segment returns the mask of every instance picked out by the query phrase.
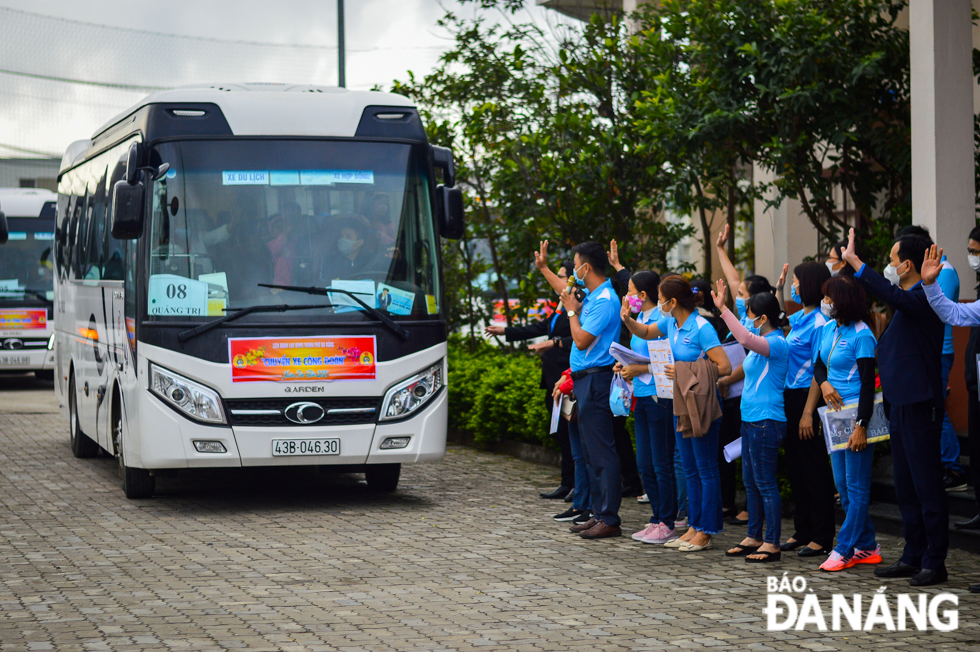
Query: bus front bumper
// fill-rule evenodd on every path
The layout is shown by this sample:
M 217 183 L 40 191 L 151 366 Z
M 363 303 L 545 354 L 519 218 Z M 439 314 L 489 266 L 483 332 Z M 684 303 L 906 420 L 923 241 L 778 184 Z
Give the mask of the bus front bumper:
M 325 465 L 352 465 L 406 463 L 439 460 L 445 455 L 448 412 L 448 392 L 444 389 L 414 416 L 396 423 L 337 426 L 268 427 L 203 425 L 185 418 L 148 391 L 143 392 L 142 413 L 153 426 L 142 438 L 137 465 L 143 468 L 192 468 Z M 340 453 L 327 455 L 305 454 L 274 454 L 277 439 L 279 451 L 289 450 L 288 442 L 294 442 L 296 451 L 305 443 L 337 440 Z M 391 438 L 408 439 L 407 446 L 396 449 L 381 449 L 382 443 Z M 198 448 L 202 441 L 221 443 L 222 452 L 201 452 Z

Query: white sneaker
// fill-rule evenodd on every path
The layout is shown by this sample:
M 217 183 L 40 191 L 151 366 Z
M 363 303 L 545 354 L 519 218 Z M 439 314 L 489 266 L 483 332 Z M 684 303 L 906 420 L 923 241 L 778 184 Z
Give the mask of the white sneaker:
M 637 502 L 641 504 L 649 504 L 650 502 L 649 498 L 648 498 L 647 494 L 643 494 L 643 495 L 637 497 Z
M 632 535 L 632 539 L 639 541 L 645 541 L 647 537 L 652 535 L 656 533 L 658 529 L 661 524 L 659 523 L 655 524 L 650 522 L 643 530 L 637 532 Z
M 684 517 L 686 518 L 675 520 L 675 529 L 684 529 L 688 528 L 689 524 L 688 518 Z

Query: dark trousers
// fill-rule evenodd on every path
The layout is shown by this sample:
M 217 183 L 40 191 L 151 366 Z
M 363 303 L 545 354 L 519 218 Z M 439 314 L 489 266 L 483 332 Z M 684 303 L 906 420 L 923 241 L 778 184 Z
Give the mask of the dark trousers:
M 968 446 L 970 461 L 970 467 L 978 505 L 978 511 L 980 511 L 980 401 L 976 390 L 970 391 L 968 388 Z
M 813 419 L 814 435 L 808 439 L 799 439 L 799 423 L 807 401 L 809 389 L 786 389 L 784 393 L 785 412 L 787 419 L 787 434 L 784 443 L 786 466 L 794 503 L 793 513 L 795 532 L 791 538 L 804 544 L 812 542 L 829 549 L 833 544 L 835 527 L 834 500 L 834 481 L 820 420 L 815 412 Z
M 949 542 L 948 508 L 943 479 L 943 465 L 941 459 L 941 433 L 944 411 L 941 406 L 927 401 L 901 406 L 891 405 L 889 415 L 896 494 L 904 525 L 905 546 L 901 561 L 910 565 L 932 570 L 943 569 Z
M 639 474 L 633 444 L 627 426 L 627 417 L 613 416 L 613 423 L 616 451 L 619 458 L 623 488 L 636 489 L 641 488 L 641 480 Z
M 561 485 L 565 487 L 575 487 L 575 468 L 571 450 L 567 420 L 563 418 L 559 418 L 558 423 L 558 430 L 554 433 L 560 448 L 561 458 Z M 550 392 L 546 397 L 547 413 L 551 415 L 553 408 L 554 400 Z
M 735 462 L 727 462 L 724 458 L 723 447 L 741 437 L 741 426 L 740 397 L 726 399 L 722 402 L 723 414 L 719 436 L 719 468 L 721 487 L 722 503 L 723 509 L 731 509 L 735 507 L 736 501 L 736 469 Z
M 591 502 L 595 518 L 609 526 L 620 526 L 621 485 L 619 457 L 616 450 L 612 412 L 608 403 L 612 376 L 612 371 L 593 374 L 575 380 L 573 391 L 578 404 L 577 420 L 575 424 L 583 449 L 591 487 Z

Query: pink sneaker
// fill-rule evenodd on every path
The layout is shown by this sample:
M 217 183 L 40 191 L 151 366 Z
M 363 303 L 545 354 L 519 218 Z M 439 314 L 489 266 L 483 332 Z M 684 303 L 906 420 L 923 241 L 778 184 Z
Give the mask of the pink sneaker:
M 845 558 L 836 551 L 832 551 L 826 561 L 821 564 L 819 568 L 822 570 L 831 572 L 840 571 L 850 567 L 852 564 L 850 558 Z
M 646 537 L 656 532 L 658 528 L 661 524 L 650 523 L 642 530 L 633 534 L 631 538 L 638 541 L 642 541 Z
M 656 530 L 647 536 L 641 539 L 644 543 L 657 544 L 664 544 L 678 538 L 678 536 L 675 529 L 668 529 L 666 525 L 658 522 Z

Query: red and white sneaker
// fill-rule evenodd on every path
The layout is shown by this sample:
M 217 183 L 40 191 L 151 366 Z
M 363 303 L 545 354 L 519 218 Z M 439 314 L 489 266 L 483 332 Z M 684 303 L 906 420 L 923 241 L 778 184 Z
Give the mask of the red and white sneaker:
M 821 570 L 832 572 L 840 571 L 850 567 L 850 558 L 845 558 L 836 551 L 832 551 L 826 561 L 819 566 Z
M 859 564 L 880 564 L 883 560 L 880 554 L 880 545 L 876 545 L 876 549 L 864 551 L 860 550 L 855 550 L 847 567 L 850 567 Z

